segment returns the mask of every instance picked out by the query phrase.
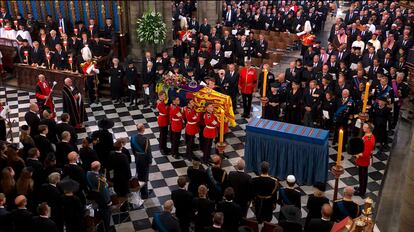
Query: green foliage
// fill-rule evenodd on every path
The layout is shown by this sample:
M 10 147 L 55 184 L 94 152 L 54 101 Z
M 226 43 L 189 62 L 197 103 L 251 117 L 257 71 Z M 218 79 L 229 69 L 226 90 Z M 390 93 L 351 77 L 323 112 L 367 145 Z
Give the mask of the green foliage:
M 167 29 L 166 25 L 163 21 L 161 13 L 153 11 L 149 11 L 144 13 L 142 17 L 138 19 L 136 25 L 137 37 L 137 41 L 142 44 L 153 45 L 158 45 L 163 44 L 166 38 Z

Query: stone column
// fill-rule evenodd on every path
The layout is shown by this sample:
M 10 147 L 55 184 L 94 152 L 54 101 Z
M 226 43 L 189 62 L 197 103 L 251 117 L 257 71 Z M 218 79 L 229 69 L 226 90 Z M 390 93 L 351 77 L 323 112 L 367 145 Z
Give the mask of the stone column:
M 410 231 L 414 231 L 414 221 L 412 218 L 414 214 L 414 202 L 412 198 L 414 191 L 414 135 L 411 140 L 410 151 L 408 155 L 410 156 L 408 166 L 406 170 L 406 175 L 404 187 L 401 200 L 400 219 L 398 225 L 398 231 L 401 232 Z
M 130 41 L 129 52 L 129 58 L 131 58 L 136 62 L 140 63 L 143 55 L 142 45 L 137 42 L 136 23 L 137 19 L 141 17 L 146 10 L 151 9 L 161 13 L 165 23 L 167 27 L 167 33 L 165 43 L 161 48 L 171 48 L 173 44 L 172 37 L 172 6 L 170 1 L 128 1 L 127 7 L 129 7 L 128 12 L 129 22 L 129 35 Z
M 147 1 L 128 1 L 127 8 L 128 6 L 129 30 L 129 53 L 128 57 L 136 61 L 140 60 L 142 56 L 142 48 L 140 44 L 139 45 L 137 41 L 136 24 L 136 20 L 141 17 L 144 11 L 144 3 Z
M 221 20 L 222 8 L 221 10 L 222 5 L 222 1 L 212 0 L 214 1 L 209 0 L 211 1 L 197 1 L 197 18 L 200 24 L 202 24 L 204 18 L 207 18 L 209 23 L 211 26 L 215 26 L 217 20 Z

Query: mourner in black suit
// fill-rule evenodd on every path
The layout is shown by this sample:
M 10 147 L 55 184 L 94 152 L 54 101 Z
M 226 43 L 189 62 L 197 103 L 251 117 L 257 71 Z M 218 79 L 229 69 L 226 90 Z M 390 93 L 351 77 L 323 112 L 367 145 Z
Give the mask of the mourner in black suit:
M 25 115 L 25 120 L 27 124 L 30 128 L 30 136 L 33 137 L 39 134 L 38 127 L 40 122 L 40 118 L 38 114 L 39 110 L 38 104 L 32 103 L 31 102 L 29 110 Z
M 195 227 L 195 231 L 198 232 L 203 232 L 205 227 L 212 225 L 212 221 L 210 220 L 206 220 L 206 218 L 211 218 L 211 216 L 215 210 L 215 203 L 207 198 L 208 189 L 207 189 L 206 185 L 200 185 L 198 188 L 198 197 L 194 199 L 192 205 L 193 203 L 194 212 L 196 212 L 194 220 Z
M 60 174 L 56 172 L 52 173 L 48 176 L 48 183 L 44 183 L 41 187 L 39 193 L 39 202 L 46 202 L 49 207 L 50 207 L 51 213 L 50 212 L 51 217 L 50 218 L 56 223 L 58 230 L 58 231 L 63 232 L 63 219 L 61 215 L 61 203 L 60 201 L 62 193 L 58 187 L 57 185 L 60 180 Z
M 224 214 L 221 212 L 216 212 L 213 217 L 213 226 L 208 227 L 204 229 L 204 232 L 224 232 L 225 230 L 221 228 L 224 222 Z
M 37 208 L 38 216 L 33 217 L 31 231 L 38 232 L 42 232 L 46 231 L 51 232 L 57 232 L 59 231 L 55 222 L 48 217 L 49 210 L 48 205 L 47 203 L 41 203 Z
M 187 172 L 187 176 L 189 184 L 188 185 L 188 190 L 192 193 L 194 197 L 198 196 L 198 189 L 200 185 L 209 185 L 209 179 L 206 172 L 201 165 L 201 161 L 198 157 L 194 157 L 192 161 L 192 166 L 188 167 Z
M 19 195 L 14 201 L 17 207 L 17 209 L 16 209 L 11 212 L 10 219 L 12 226 L 12 231 L 15 232 L 22 232 L 33 231 L 31 230 L 32 220 L 32 213 L 26 208 L 27 202 L 27 198 L 23 195 Z
M 7 232 L 11 232 L 12 230 L 10 220 L 10 212 L 5 208 L 6 200 L 6 196 L 2 193 L 0 193 L 0 231 Z
M 236 171 L 231 171 L 228 175 L 228 182 L 229 186 L 233 188 L 235 196 L 234 197 L 234 202 L 238 204 L 240 207 L 242 215 L 244 218 L 247 214 L 248 208 L 250 204 L 251 197 L 251 176 L 244 172 L 245 163 L 243 159 L 240 159 L 237 163 L 236 167 Z
M 193 217 L 193 210 L 191 202 L 193 201 L 193 197 L 192 193 L 185 189 L 186 181 L 187 183 L 186 177 L 182 176 L 178 178 L 177 182 L 179 189 L 172 191 L 171 195 L 171 199 L 174 203 L 174 205 L 176 209 L 176 215 L 179 221 L 180 227 L 182 232 L 188 232 L 191 220 Z
M 314 127 L 317 118 L 318 108 L 320 101 L 322 97 L 321 94 L 321 90 L 317 88 L 317 84 L 316 80 L 312 80 L 309 84 L 309 88 L 305 89 L 304 93 L 303 94 L 303 101 L 304 113 L 303 122 L 305 126 Z
M 111 151 L 109 157 L 109 165 L 110 163 L 109 169 L 114 171 L 113 176 L 113 181 L 114 189 L 118 196 L 123 197 L 127 196 L 129 192 L 129 181 L 132 177 L 129 163 L 128 158 L 122 151 L 122 142 L 119 140 L 114 143 L 114 151 Z
M 68 161 L 67 156 L 70 152 L 77 151 L 77 147 L 70 143 L 70 133 L 67 131 L 66 131 L 62 133 L 61 140 L 60 142 L 56 144 L 56 161 L 58 166 L 61 167 L 66 164 L 68 164 Z
M 49 139 L 47 138 L 48 128 L 46 125 L 39 125 L 39 130 L 40 134 L 35 136 L 34 139 L 35 144 L 38 149 L 39 149 L 40 153 L 40 160 L 42 161 L 45 159 L 46 155 L 50 153 L 55 151 L 53 146 Z
M 225 218 L 222 228 L 227 232 L 237 232 L 241 221 L 242 215 L 241 209 L 239 205 L 237 203 L 233 202 L 234 198 L 234 191 L 232 187 L 229 187 L 225 189 L 224 193 L 224 197 L 223 201 L 219 202 L 217 205 L 217 212 L 222 212 Z
M 232 101 L 233 110 L 236 114 L 237 106 L 237 101 L 238 85 L 239 73 L 235 71 L 235 66 L 232 64 L 229 65 L 229 69 L 225 74 L 225 76 L 220 78 L 218 84 L 223 92 L 224 94 L 229 95 Z
M 61 118 L 61 122 L 56 125 L 56 132 L 57 136 L 61 141 L 62 137 L 62 133 L 67 130 L 70 134 L 70 143 L 75 146 L 77 143 L 77 139 L 78 137 L 75 128 L 71 125 L 69 124 L 70 118 L 68 117 L 70 117 L 68 113 L 62 113 Z
M 330 232 L 333 226 L 334 222 L 331 221 L 330 218 L 332 214 L 332 207 L 328 204 L 330 203 L 324 203 L 322 207 L 321 214 L 322 214 L 320 218 L 314 218 L 310 220 L 308 230 L 306 231 L 311 232 Z

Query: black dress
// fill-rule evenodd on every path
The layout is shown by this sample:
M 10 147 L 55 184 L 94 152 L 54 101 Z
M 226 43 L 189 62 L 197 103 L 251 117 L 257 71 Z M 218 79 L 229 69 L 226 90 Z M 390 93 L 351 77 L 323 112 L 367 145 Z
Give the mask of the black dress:
M 121 66 L 118 65 L 118 67 L 111 67 L 110 71 L 109 69 L 110 77 L 111 93 L 112 99 L 119 100 L 121 99 L 123 91 L 123 81 L 124 71 Z
M 112 133 L 105 129 L 101 129 L 92 133 L 92 139 L 98 143 L 94 144 L 93 148 L 96 152 L 98 155 L 100 161 L 104 167 L 108 167 L 108 160 L 109 154 L 113 149 L 113 137 Z
M 301 118 L 302 120 L 301 113 L 302 95 L 302 91 L 303 90 L 299 89 L 294 93 L 292 89 L 289 91 L 287 95 L 286 106 L 286 122 L 296 124 L 301 124 Z
M 129 181 L 131 178 L 131 173 L 129 163 L 127 158 L 125 154 L 121 152 L 116 151 L 112 151 L 110 154 L 109 159 L 110 169 L 114 171 L 113 181 L 114 185 L 114 189 L 118 196 L 126 196 L 129 192 Z

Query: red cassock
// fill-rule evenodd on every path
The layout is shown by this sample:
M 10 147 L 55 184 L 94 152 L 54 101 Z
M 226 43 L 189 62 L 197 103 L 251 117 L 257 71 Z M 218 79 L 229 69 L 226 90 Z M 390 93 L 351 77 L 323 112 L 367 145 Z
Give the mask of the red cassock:
M 179 34 L 179 39 L 184 42 L 191 41 L 192 35 L 191 31 L 180 31 Z
M 375 139 L 374 135 L 369 135 L 371 136 L 363 136 L 364 145 L 364 149 L 361 157 L 357 158 L 356 160 L 356 164 L 359 166 L 365 167 L 369 166 L 371 158 L 372 152 L 374 151 L 375 147 Z
M 305 34 L 301 36 L 301 40 L 303 45 L 305 46 L 309 46 L 313 45 L 315 38 L 316 38 L 315 35 L 309 34 Z
M 240 72 L 240 76 L 238 84 L 240 90 L 242 94 L 252 94 L 256 86 L 257 78 L 257 73 L 255 69 L 251 68 L 243 68 Z
M 205 138 L 212 139 L 216 138 L 217 134 L 217 129 L 219 126 L 217 119 L 214 114 L 206 112 L 204 115 L 204 121 L 205 125 L 206 125 L 204 129 L 203 134 Z
M 169 108 L 168 107 L 164 102 L 160 101 L 158 101 L 157 106 L 157 108 L 159 112 L 159 114 L 157 118 L 158 125 L 159 127 L 163 127 L 168 126 L 169 122 L 168 113 Z
M 185 130 L 185 133 L 192 136 L 198 133 L 199 133 L 199 124 L 200 118 L 198 113 L 193 109 L 186 107 L 184 111 L 185 115 L 185 118 L 187 122 Z
M 36 92 L 35 96 L 38 103 L 39 107 L 43 110 L 47 109 L 50 110 L 52 118 L 55 118 L 56 115 L 55 112 L 52 94 L 48 99 L 49 94 L 51 93 L 52 89 L 47 83 L 48 82 L 42 82 L 38 81 L 36 87 Z M 46 100 L 47 98 L 47 102 Z
M 169 112 L 171 124 L 171 131 L 174 132 L 181 132 L 181 131 L 183 128 L 183 116 L 181 108 L 179 106 L 171 105 L 170 108 L 170 112 Z

